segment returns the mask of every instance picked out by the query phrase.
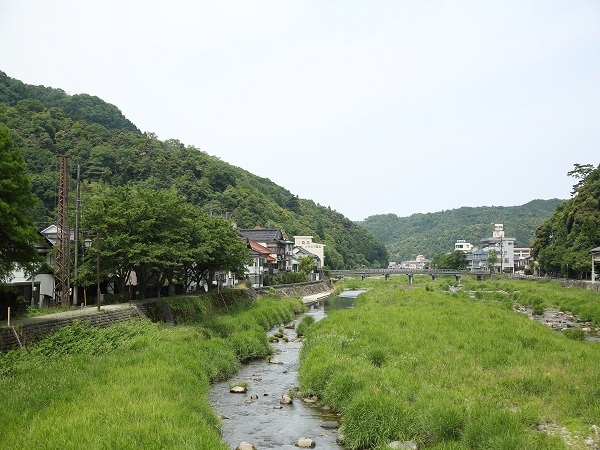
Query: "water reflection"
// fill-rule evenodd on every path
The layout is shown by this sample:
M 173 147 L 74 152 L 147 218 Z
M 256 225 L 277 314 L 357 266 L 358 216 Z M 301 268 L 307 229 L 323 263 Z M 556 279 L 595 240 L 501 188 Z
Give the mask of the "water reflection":
M 366 291 L 364 290 L 343 291 L 339 296 L 326 298 L 311 306 L 310 308 L 309 314 L 314 315 L 316 320 L 326 316 L 329 311 L 353 308 L 358 295 Z M 322 315 L 320 316 L 313 313 L 316 310 L 321 311 Z

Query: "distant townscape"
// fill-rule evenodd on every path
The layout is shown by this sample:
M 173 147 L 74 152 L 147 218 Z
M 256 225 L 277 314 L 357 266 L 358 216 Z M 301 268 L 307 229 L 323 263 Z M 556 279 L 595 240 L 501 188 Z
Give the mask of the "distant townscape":
M 481 238 L 479 246 L 462 239 L 455 240 L 454 252 L 463 253 L 462 265 L 465 269 L 472 270 L 487 269 L 498 272 L 521 273 L 534 273 L 535 264 L 531 256 L 531 247 L 515 247 L 516 238 L 505 236 L 504 224 L 494 224 L 492 236 Z M 390 262 L 389 268 L 421 269 L 428 267 L 432 264 L 432 260 L 427 258 L 423 255 L 418 255 L 413 261 Z

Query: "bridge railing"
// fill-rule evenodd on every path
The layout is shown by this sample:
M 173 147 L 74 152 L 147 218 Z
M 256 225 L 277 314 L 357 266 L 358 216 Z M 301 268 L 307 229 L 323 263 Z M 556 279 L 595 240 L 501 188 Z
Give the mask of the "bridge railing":
M 335 276 L 342 275 L 360 275 L 391 274 L 425 274 L 438 275 L 442 274 L 459 275 L 489 275 L 489 271 L 485 270 L 473 270 L 441 269 L 422 269 L 400 268 L 371 269 L 365 268 L 363 269 L 330 270 L 330 274 Z

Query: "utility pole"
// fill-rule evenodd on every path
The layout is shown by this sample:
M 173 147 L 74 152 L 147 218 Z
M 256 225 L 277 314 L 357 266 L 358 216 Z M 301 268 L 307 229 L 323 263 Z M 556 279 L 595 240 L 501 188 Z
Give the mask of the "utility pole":
M 70 231 L 68 221 L 68 189 L 69 185 L 68 174 L 68 157 L 65 155 L 60 155 L 60 172 L 58 196 L 57 215 L 56 253 L 55 260 L 56 260 L 55 281 L 55 301 L 63 305 L 68 305 L 70 301 Z
M 503 272 L 503 236 L 500 236 L 500 263 L 501 261 L 500 268 L 500 274 L 504 273 Z
M 77 284 L 78 268 L 78 254 L 79 230 L 80 208 L 80 164 L 78 164 L 77 168 L 76 201 L 75 226 L 74 246 L 75 244 L 74 257 L 74 274 L 75 282 L 73 288 L 73 305 L 78 307 L 78 288 Z

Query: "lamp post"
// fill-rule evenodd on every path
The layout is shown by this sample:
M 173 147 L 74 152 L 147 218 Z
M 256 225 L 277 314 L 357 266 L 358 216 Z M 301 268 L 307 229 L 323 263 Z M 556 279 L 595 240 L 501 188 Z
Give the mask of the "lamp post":
M 90 238 L 95 236 L 96 240 L 97 266 L 97 309 L 100 310 L 100 298 L 101 294 L 100 281 L 100 236 L 98 232 L 94 235 L 90 235 L 84 240 L 85 248 L 91 248 L 93 240 Z
M 500 273 L 502 276 L 503 272 L 503 236 L 500 236 Z

